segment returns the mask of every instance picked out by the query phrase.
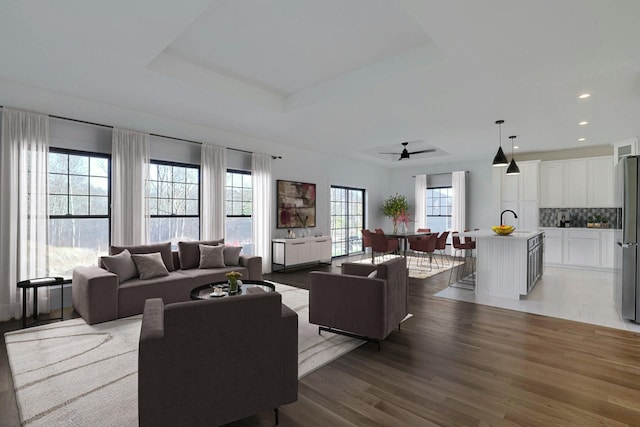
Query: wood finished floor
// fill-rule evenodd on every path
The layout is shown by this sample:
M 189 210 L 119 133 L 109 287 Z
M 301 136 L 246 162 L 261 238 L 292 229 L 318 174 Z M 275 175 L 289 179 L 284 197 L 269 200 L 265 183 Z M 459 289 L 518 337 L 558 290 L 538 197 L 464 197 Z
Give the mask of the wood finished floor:
M 527 426 L 573 425 L 578 426 L 603 425 L 640 425 L 640 334 L 625 331 L 468 303 L 437 298 L 432 295 L 446 286 L 449 275 L 445 273 L 424 280 L 410 279 L 410 312 L 415 315 L 388 337 L 379 352 L 374 344 L 366 344 L 302 379 L 299 383 L 298 401 L 280 408 L 280 426 L 426 426 L 433 425 L 484 426 L 488 425 Z M 0 426 L 19 426 L 14 393 L 3 338 L 0 353 Z M 270 274 L 271 280 L 307 288 L 307 270 Z M 267 412 L 230 424 L 234 426 L 273 425 L 273 412 Z M 0 322 L 1 332 L 20 328 L 20 322 Z M 332 270 L 329 266 L 318 269 Z

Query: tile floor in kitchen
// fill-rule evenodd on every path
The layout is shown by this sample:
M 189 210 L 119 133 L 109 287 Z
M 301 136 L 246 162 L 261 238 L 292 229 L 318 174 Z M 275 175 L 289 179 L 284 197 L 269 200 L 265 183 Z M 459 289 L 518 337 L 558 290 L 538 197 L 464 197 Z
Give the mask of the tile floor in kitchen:
M 528 296 L 519 300 L 512 300 L 503 298 L 477 295 L 472 291 L 451 287 L 446 288 L 435 296 L 538 314 L 633 331 L 640 332 L 640 325 L 627 320 L 623 320 L 616 309 L 614 299 L 614 274 L 610 272 L 605 272 L 553 267 L 545 267 L 543 276 Z

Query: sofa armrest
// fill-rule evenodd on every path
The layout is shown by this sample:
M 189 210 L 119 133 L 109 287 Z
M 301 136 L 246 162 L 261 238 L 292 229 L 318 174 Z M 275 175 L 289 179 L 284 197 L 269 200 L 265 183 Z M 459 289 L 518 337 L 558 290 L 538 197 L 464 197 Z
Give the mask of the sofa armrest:
M 72 295 L 73 307 L 84 319 L 88 324 L 92 324 L 116 319 L 118 316 L 118 291 L 119 283 L 117 275 L 99 267 L 95 266 L 89 266 L 85 267 L 78 267 L 73 270 L 72 281 Z
M 282 337 L 283 341 L 281 346 L 282 356 L 283 405 L 297 400 L 298 390 L 298 317 L 297 313 L 282 303 L 281 307 L 282 329 Z
M 140 338 L 140 346 L 147 342 L 164 338 L 164 304 L 162 298 L 154 298 L 146 300 L 143 313 Z
M 376 339 L 386 339 L 387 280 L 349 275 L 343 275 L 316 271 L 309 274 L 310 279 L 309 308 L 309 323 L 335 328 Z
M 248 271 L 248 275 L 247 279 L 252 280 L 263 280 L 262 262 L 262 258 L 259 256 L 244 255 L 240 255 L 239 261 L 239 265 L 245 267 Z
M 144 420 L 155 420 L 159 376 L 162 371 L 173 367 L 164 366 L 165 361 L 163 357 L 167 350 L 163 348 L 164 340 L 164 304 L 161 298 L 146 299 L 143 313 L 139 343 L 138 360 L 138 412 L 140 425 L 145 425 Z M 150 425 L 155 423 L 147 423 Z
M 342 274 L 345 275 L 366 276 L 372 272 L 377 270 L 377 265 L 373 264 L 353 263 L 346 262 L 342 263 L 341 270 Z

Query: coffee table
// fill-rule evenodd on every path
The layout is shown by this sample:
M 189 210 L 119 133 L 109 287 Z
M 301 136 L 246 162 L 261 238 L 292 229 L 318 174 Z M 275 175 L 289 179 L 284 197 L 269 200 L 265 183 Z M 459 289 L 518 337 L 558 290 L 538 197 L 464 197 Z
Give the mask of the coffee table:
M 226 280 L 222 282 L 215 282 L 210 284 L 206 284 L 195 288 L 189 293 L 192 300 L 205 299 L 213 299 L 228 296 L 228 284 Z M 242 280 L 242 285 L 239 286 L 239 291 L 231 296 L 246 294 L 249 288 L 260 288 L 265 292 L 275 292 L 275 286 L 271 283 L 255 280 Z M 211 296 L 215 288 L 223 289 L 223 293 L 219 296 Z

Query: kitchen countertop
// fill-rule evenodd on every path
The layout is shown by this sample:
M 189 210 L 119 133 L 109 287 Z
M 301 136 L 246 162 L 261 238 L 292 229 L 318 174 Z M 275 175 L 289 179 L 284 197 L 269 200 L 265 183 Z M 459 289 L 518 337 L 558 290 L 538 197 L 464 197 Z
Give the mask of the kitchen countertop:
M 491 230 L 475 230 L 477 231 L 461 232 L 458 234 L 462 237 L 485 238 L 494 238 L 503 239 L 507 238 L 514 239 L 528 239 L 537 235 L 543 232 L 542 230 L 528 231 L 521 231 L 515 230 L 512 234 L 505 236 L 498 235 Z
M 612 232 L 620 229 L 612 228 L 608 228 L 586 227 L 539 227 L 540 230 L 578 230 L 583 231 L 581 230 L 598 231 L 610 231 Z

